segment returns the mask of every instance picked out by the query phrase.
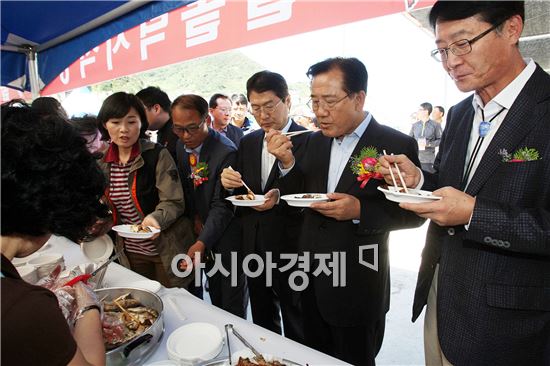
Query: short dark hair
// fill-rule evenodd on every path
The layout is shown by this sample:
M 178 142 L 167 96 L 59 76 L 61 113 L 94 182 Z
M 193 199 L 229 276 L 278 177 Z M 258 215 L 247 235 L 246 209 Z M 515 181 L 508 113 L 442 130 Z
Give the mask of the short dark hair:
M 247 106 L 248 105 L 248 101 L 247 97 L 243 94 L 233 94 L 231 97 L 232 102 L 238 104 Z
M 39 114 L 45 116 L 53 115 L 58 116 L 62 118 L 68 119 L 68 116 L 65 110 L 62 106 L 60 102 L 56 99 L 52 97 L 40 97 L 35 99 L 32 103 L 31 107 Z
M 209 108 L 215 109 L 218 105 L 217 99 L 220 99 L 218 98 L 229 100 L 231 103 L 231 100 L 227 95 L 219 93 L 214 93 L 216 94 L 212 95 L 209 101 Z
M 201 122 L 205 121 L 208 115 L 208 110 L 209 106 L 206 100 L 199 95 L 191 94 L 185 94 L 177 97 L 174 101 L 171 106 L 171 110 L 177 108 L 193 110 L 197 111 L 201 117 Z
M 148 139 L 146 132 L 148 128 L 148 123 L 143 104 L 135 95 L 123 92 L 117 92 L 106 98 L 103 103 L 97 117 L 97 126 L 102 135 L 102 140 L 109 140 L 110 136 L 104 125 L 110 118 L 121 118 L 127 115 L 131 108 L 134 108 L 140 117 L 141 125 L 140 136 L 138 137 Z
M 428 111 L 428 114 L 431 114 L 433 109 L 432 104 L 427 102 L 425 102 L 420 104 L 420 107 L 423 108 L 423 109 Z
M 75 129 L 79 134 L 81 136 L 91 136 L 95 138 L 99 132 L 97 124 L 97 117 L 93 115 L 86 114 L 80 117 L 72 117 L 69 122 Z
M 107 216 L 107 208 L 99 202 L 104 192 L 106 180 L 95 159 L 86 147 L 86 141 L 62 118 L 55 116 L 43 117 L 26 104 L 15 108 L 11 102 L 1 106 L 1 152 L 2 176 L 1 205 L 2 209 L 1 236 L 18 234 L 34 236 L 40 236 L 50 233 L 67 237 L 72 240 L 79 241 L 85 236 L 87 230 L 95 221 L 97 217 Z
M 434 29 L 438 21 L 446 21 L 466 19 L 473 16 L 478 15 L 482 21 L 489 23 L 495 26 L 515 15 L 520 15 L 524 23 L 525 19 L 524 1 L 437 1 L 431 9 L 429 17 L 430 26 Z
M 171 102 L 167 94 L 157 87 L 150 86 L 146 88 L 139 91 L 136 95 L 142 102 L 147 108 L 150 108 L 156 104 L 160 105 L 160 106 L 164 111 L 169 112 L 171 104 Z
M 368 74 L 365 66 L 361 61 L 356 58 L 349 58 L 337 57 L 335 58 L 329 58 L 310 66 L 306 74 L 311 79 L 319 74 L 325 73 L 334 69 L 340 69 L 344 76 L 343 83 L 344 83 L 343 88 L 346 93 L 354 93 L 362 91 L 367 91 L 368 79 Z
M 435 106 L 434 108 L 439 110 L 442 114 L 443 115 L 445 114 L 445 110 L 444 107 L 440 106 Z
M 250 95 L 252 92 L 261 93 L 268 91 L 272 91 L 278 97 L 282 100 L 286 99 L 289 94 L 288 90 L 288 86 L 286 81 L 283 76 L 277 73 L 266 70 L 255 73 L 249 78 L 246 85 L 248 99 L 250 99 Z

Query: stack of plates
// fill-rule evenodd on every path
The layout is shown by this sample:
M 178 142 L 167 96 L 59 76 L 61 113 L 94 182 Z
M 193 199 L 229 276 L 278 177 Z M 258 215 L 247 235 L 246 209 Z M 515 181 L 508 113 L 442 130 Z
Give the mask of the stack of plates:
M 16 267 L 16 268 L 19 274 L 22 278 L 25 281 L 31 284 L 35 284 L 38 280 L 38 276 L 37 271 L 35 267 L 31 265 L 24 265 Z
M 218 327 L 208 323 L 197 322 L 185 325 L 175 330 L 169 337 L 167 341 L 167 351 L 170 359 L 176 361 L 181 365 L 192 365 L 210 360 L 217 356 L 221 352 L 223 345 L 223 337 Z

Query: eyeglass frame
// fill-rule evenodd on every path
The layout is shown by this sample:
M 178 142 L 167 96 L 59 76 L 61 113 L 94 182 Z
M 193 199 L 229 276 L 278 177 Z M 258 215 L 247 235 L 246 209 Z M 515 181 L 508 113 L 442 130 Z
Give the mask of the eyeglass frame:
M 438 62 L 442 62 L 448 59 L 448 53 L 450 50 L 452 54 L 456 56 L 463 56 L 468 54 L 472 52 L 472 44 L 476 42 L 484 37 L 488 34 L 495 30 L 505 22 L 505 19 L 475 37 L 471 39 L 463 39 L 456 41 L 452 43 L 447 47 L 441 48 L 436 48 L 430 52 L 431 57 Z M 453 51 L 453 47 L 456 51 L 457 47 L 456 44 L 461 42 L 467 42 L 464 46 L 468 45 L 469 49 L 467 52 L 458 54 Z M 443 57 L 443 50 L 445 55 Z
M 203 120 L 197 125 L 193 125 L 185 127 L 174 125 L 172 127 L 172 131 L 176 134 L 182 134 L 186 132 L 191 135 L 193 135 L 197 132 L 198 132 L 201 127 L 205 122 L 205 120 Z M 194 127 L 192 129 L 188 128 L 190 127 Z
M 284 100 L 280 98 L 280 100 L 272 106 L 270 106 L 266 105 L 273 101 L 268 102 L 263 105 L 255 105 L 251 104 L 251 108 L 252 114 L 257 115 L 261 114 L 263 110 L 266 114 L 270 114 L 273 113 L 276 109 L 283 101 Z
M 306 104 L 312 111 L 316 111 L 318 110 L 321 103 L 321 102 L 324 104 L 323 109 L 330 111 L 334 109 L 338 103 L 342 102 L 344 100 L 354 93 L 352 92 L 348 92 L 345 96 L 338 100 L 333 102 L 328 103 L 328 102 L 321 99 L 316 102 L 311 98 L 310 99 Z M 317 104 L 317 107 L 315 107 L 315 104 Z

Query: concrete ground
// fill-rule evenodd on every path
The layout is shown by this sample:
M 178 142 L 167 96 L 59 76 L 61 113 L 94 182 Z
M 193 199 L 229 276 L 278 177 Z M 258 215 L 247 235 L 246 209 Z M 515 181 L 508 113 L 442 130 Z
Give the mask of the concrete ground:
M 415 323 L 411 323 L 412 305 L 418 270 L 428 223 L 425 223 L 422 227 L 415 229 L 395 231 L 390 234 L 391 295 L 390 310 L 387 315 L 384 341 L 381 350 L 376 359 L 377 365 L 424 365 L 423 338 L 423 329 L 424 311 Z M 210 302 L 208 292 L 204 292 L 204 300 Z M 248 320 L 253 320 L 248 306 Z

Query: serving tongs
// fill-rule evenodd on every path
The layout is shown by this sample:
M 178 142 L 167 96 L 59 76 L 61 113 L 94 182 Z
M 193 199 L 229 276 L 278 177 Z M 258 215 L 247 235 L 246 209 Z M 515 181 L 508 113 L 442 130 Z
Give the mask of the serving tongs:
M 230 331 L 248 348 L 252 351 L 254 355 L 254 359 L 259 362 L 265 362 L 265 360 L 261 353 L 260 353 L 244 338 L 235 329 L 232 324 L 227 324 L 225 325 L 226 331 Z M 230 361 L 231 359 L 231 354 L 230 356 Z M 230 363 L 231 365 L 231 360 Z
M 122 253 L 122 251 L 120 251 L 111 258 L 106 262 L 100 266 L 95 270 L 89 274 L 85 274 L 79 275 L 70 280 L 66 283 L 65 282 L 64 287 L 67 286 L 72 286 L 78 282 L 82 280 L 85 284 L 92 277 L 96 276 L 99 272 L 105 268 L 112 262 L 118 258 Z

